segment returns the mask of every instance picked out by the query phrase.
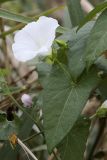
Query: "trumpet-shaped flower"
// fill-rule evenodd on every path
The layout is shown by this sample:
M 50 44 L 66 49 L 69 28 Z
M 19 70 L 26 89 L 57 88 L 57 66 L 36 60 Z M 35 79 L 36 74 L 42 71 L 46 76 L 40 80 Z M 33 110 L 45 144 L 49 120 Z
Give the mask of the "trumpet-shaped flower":
M 39 18 L 38 21 L 34 22 L 32 22 L 28 24 L 21 30 L 16 33 L 14 40 L 15 41 L 13 45 L 12 46 L 13 52 L 16 59 L 23 62 L 30 60 L 37 56 L 46 56 L 50 54 L 51 52 L 51 47 L 53 42 L 55 38 L 55 35 L 56 29 L 59 25 L 56 19 L 55 19 L 48 17 L 43 16 Z

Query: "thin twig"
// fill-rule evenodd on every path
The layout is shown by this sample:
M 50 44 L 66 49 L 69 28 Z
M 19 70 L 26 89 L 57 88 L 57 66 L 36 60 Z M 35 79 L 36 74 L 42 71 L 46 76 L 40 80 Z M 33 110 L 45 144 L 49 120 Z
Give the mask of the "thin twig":
M 39 133 L 34 134 L 31 136 L 23 140 L 23 142 L 27 142 L 28 141 L 41 134 L 43 134 L 43 132 L 39 132 Z
M 23 149 L 27 151 L 27 152 L 34 160 L 38 160 L 28 147 L 27 147 L 18 137 L 17 142 Z
M 48 160 L 54 160 L 55 157 L 57 160 L 61 160 L 59 156 L 57 155 L 58 153 L 57 149 L 55 148 L 52 153 L 48 158 Z

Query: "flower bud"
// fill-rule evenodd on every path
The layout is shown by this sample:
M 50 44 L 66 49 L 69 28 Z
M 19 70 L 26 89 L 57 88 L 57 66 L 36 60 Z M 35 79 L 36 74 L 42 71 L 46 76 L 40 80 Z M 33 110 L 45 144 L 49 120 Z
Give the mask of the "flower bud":
M 63 40 L 59 40 L 57 39 L 55 40 L 60 47 L 68 48 L 68 47 L 67 43 Z
M 94 8 L 94 7 L 89 1 L 85 0 L 81 0 L 80 2 L 83 9 L 86 13 L 87 13 L 91 12 Z
M 31 96 L 27 94 L 23 94 L 21 98 L 22 103 L 27 107 L 31 107 L 33 102 L 32 103 L 32 99 Z

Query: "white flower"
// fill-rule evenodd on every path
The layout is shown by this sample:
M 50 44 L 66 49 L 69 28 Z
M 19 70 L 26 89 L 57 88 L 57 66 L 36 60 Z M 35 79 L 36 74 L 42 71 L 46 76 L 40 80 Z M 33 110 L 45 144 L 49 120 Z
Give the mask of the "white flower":
M 23 94 L 21 98 L 22 103 L 26 106 L 27 106 L 31 107 L 32 103 L 33 103 L 32 100 L 31 96 L 27 94 Z
M 34 22 L 32 22 L 26 25 L 23 29 L 16 33 L 14 40 L 15 41 L 13 45 L 12 46 L 13 52 L 16 59 L 23 62 L 30 60 L 37 56 L 46 56 L 50 54 L 51 52 L 51 47 L 53 42 L 55 38 L 55 35 L 56 29 L 59 25 L 56 19 L 51 18 L 43 16 L 39 18 L 38 21 Z
M 107 100 L 105 100 L 101 106 L 101 108 L 107 108 Z

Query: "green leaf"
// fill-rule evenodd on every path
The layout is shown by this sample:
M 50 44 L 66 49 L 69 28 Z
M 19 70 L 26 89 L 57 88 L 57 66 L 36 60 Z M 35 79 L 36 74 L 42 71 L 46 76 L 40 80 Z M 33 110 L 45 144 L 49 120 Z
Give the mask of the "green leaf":
M 65 41 L 68 42 L 69 47 L 68 51 L 68 55 L 69 65 L 68 63 L 70 70 L 70 71 L 74 79 L 77 79 L 78 77 L 83 71 L 85 67 L 86 63 L 84 58 L 85 54 L 86 44 L 88 38 L 91 30 L 94 24 L 93 20 L 92 22 L 90 22 L 84 26 L 81 30 L 78 31 L 80 32 L 76 32 L 76 28 L 72 29 L 71 32 L 66 32 L 61 36 L 57 38 Z
M 0 123 L 4 122 L 6 118 L 6 116 L 5 112 L 0 111 Z
M 104 73 L 107 73 L 107 60 L 104 55 L 100 56 L 95 62 L 95 63 L 99 69 L 102 69 L 100 70 L 104 71 Z
M 68 47 L 67 43 L 65 41 L 61 40 L 58 40 L 57 38 L 55 48 L 57 50 L 57 54 L 56 57 L 59 62 L 63 64 L 67 65 L 68 61 L 67 57 Z M 54 51 L 53 50 L 53 52 L 54 52 Z
M 60 5 L 56 7 L 54 7 L 49 9 L 44 11 L 45 12 L 40 13 L 39 16 L 44 16 L 42 15 L 47 16 L 48 16 L 55 12 L 60 10 L 63 9 L 64 9 L 65 5 Z M 38 16 L 39 15 L 35 16 L 38 17 Z
M 11 20 L 24 23 L 28 23 L 28 22 L 32 21 L 32 18 L 26 17 L 19 14 L 16 14 L 8 11 L 4 9 L 0 8 L 0 17 L 2 18 Z
M 88 120 L 85 119 L 85 120 L 81 117 L 80 117 L 72 129 L 64 139 L 60 145 L 58 146 L 61 157 L 61 160 L 83 160 L 83 155 L 85 150 L 87 137 L 88 137 L 89 129 L 89 124 L 90 124 Z
M 20 129 L 18 133 L 18 134 L 21 139 L 25 139 L 28 138 L 29 134 L 30 135 L 32 128 L 32 127 L 34 123 L 29 117 L 28 119 L 28 117 L 24 112 L 21 118 L 21 122 Z M 34 108 L 29 108 L 29 111 L 27 111 L 33 118 L 35 114 L 36 116 L 37 114 L 35 110 L 35 106 Z
M 66 136 L 73 126 L 78 118 L 78 117 L 82 110 L 92 89 L 96 86 L 99 80 L 98 79 L 97 74 L 95 69 L 93 69 L 88 73 L 84 73 L 81 77 L 79 81 L 75 84 L 72 83 L 70 78 L 66 77 L 63 71 L 58 67 L 53 66 L 51 72 L 45 80 L 45 85 L 43 84 L 44 89 L 42 93 L 43 104 L 44 124 L 45 134 L 47 142 L 49 152 L 51 152 L 54 147 Z
M 81 10 L 80 0 L 67 0 L 67 4 L 70 17 L 71 18 L 71 22 L 73 26 L 76 26 L 80 23 L 84 16 L 82 9 Z
M 45 78 L 49 76 L 52 66 L 52 65 L 45 63 L 39 63 L 36 65 L 37 69 L 37 70 L 39 74 L 39 79 L 40 83 L 44 84 L 48 82 L 45 81 Z
M 105 78 L 100 85 L 99 88 L 100 94 L 101 92 L 102 101 L 105 101 L 107 98 L 107 78 Z
M 62 33 L 61 34 L 66 32 L 71 30 L 68 30 L 70 29 L 60 26 L 56 29 L 57 34 L 58 33 Z
M 17 150 L 15 147 L 14 151 L 10 145 L 9 141 L 5 141 L 5 143 L 4 143 L 2 148 L 0 148 L 0 155 L 3 159 L 4 160 L 12 160 L 10 159 L 16 160 L 18 156 L 19 152 L 19 147 Z
M 89 23 L 82 28 L 77 34 L 75 29 L 75 36 L 73 35 L 71 35 L 72 37 L 70 41 L 69 42 L 69 49 L 68 53 L 69 65 L 68 63 L 70 70 L 70 71 L 74 79 L 75 79 L 79 78 L 77 77 L 80 76 L 84 69 L 86 65 L 85 58 L 84 60 L 86 45 L 87 40 L 89 36 L 89 35 L 94 23 L 93 22 Z
M 107 8 L 107 2 L 103 2 L 105 3 L 102 3 L 98 5 L 85 17 L 80 23 L 79 28 L 78 26 L 77 31 L 82 27 L 84 26 L 82 25 L 84 25 L 95 17 L 97 13 L 101 12 L 102 11 Z
M 0 0 L 0 3 L 4 3 L 8 1 L 14 1 L 12 0 Z
M 21 122 L 21 123 L 19 127 L 16 125 L 18 125 L 17 123 L 15 124 L 17 129 L 15 130 L 15 134 L 18 128 L 17 136 L 18 134 L 18 137 L 20 137 L 20 139 L 23 139 L 21 140 L 28 138 L 31 132 L 33 124 L 34 124 L 31 119 L 29 119 L 24 113 L 21 118 L 20 116 Z M 16 146 L 14 150 L 12 148 L 9 142 L 10 141 L 5 141 L 5 142 L 2 148 L 0 148 L 0 156 L 3 157 L 3 160 L 8 160 L 12 159 L 16 160 L 19 154 L 20 154 L 20 150 L 21 148 L 20 146 Z M 32 110 L 31 108 L 29 112 L 31 113 L 31 115 L 37 117 L 37 114 L 34 107 Z M 13 131 L 13 124 L 12 127 L 9 129 L 12 130 L 13 133 L 14 129 Z M 0 115 L 3 115 L 2 114 L 6 116 L 3 111 Z M 6 138 L 7 140 L 8 133 L 10 134 L 8 131 Z M 0 123 L 1 121 L 1 116 L 0 117 Z M 13 122 L 14 121 L 10 122 L 13 123 Z M 3 124 L 2 128 L 4 126 Z M 4 121 L 6 118 L 5 116 L 5 118 Z M 34 115 L 36 114 L 36 116 Z
M 95 116 L 99 118 L 103 118 L 107 117 L 107 108 L 103 108 L 103 105 L 102 108 L 98 108 L 98 110 L 97 110 L 95 115 L 97 115 Z
M 100 16 L 96 22 L 90 34 L 89 39 L 87 43 L 86 52 L 86 56 L 87 66 L 90 67 L 94 62 L 103 52 L 107 50 L 107 29 L 106 24 L 107 26 L 107 10 L 105 10 Z
M 6 114 L 4 113 L 0 113 L 0 140 L 8 140 L 10 135 L 14 133 L 16 133 L 17 134 L 19 130 L 20 121 L 19 121 L 18 117 L 15 116 L 13 121 L 8 121 L 6 118 Z

